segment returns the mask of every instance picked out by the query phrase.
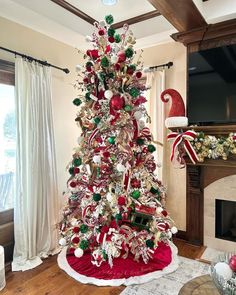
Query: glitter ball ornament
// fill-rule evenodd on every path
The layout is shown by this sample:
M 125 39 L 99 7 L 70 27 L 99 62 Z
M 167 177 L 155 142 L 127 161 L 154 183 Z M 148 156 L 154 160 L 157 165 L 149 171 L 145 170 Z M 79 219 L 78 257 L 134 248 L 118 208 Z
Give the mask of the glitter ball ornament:
M 100 29 L 98 32 L 99 35 L 102 36 L 105 34 L 105 30 L 104 29 Z
M 101 119 L 99 117 L 95 117 L 97 118 L 93 118 L 95 119 L 93 120 L 96 125 L 98 125 L 100 123 Z
M 110 90 L 106 90 L 104 93 L 105 98 L 109 99 L 113 96 L 113 92 Z
M 154 246 L 154 241 L 150 239 L 148 240 L 146 240 L 146 244 L 148 248 L 153 248 Z
M 149 146 L 148 144 L 148 151 L 152 153 L 152 152 L 156 151 L 156 150 L 155 146 L 150 144 Z
M 231 279 L 233 274 L 232 270 L 229 265 L 225 262 L 219 262 L 214 266 L 216 273 L 220 276 L 222 276 L 225 280 L 229 280 Z
M 79 245 L 79 247 L 83 250 L 87 249 L 89 245 L 89 244 L 88 240 L 82 240 Z
M 108 39 L 108 40 L 110 43 L 114 43 L 115 42 L 115 38 L 112 36 L 111 35 Z
M 126 56 L 124 51 L 119 51 L 117 54 L 118 58 L 118 62 L 121 63 L 125 61 L 126 60 Z
M 132 178 L 134 179 L 131 179 L 131 183 L 130 183 L 133 188 L 140 188 L 141 186 L 141 181 L 136 178 Z
M 115 29 L 111 27 L 108 29 L 108 36 L 111 37 L 112 36 L 113 37 L 115 33 Z
M 74 253 L 74 256 L 78 258 L 81 258 L 83 256 L 84 252 L 81 248 L 76 248 L 73 253 Z
M 114 19 L 112 15 L 107 15 L 106 17 L 105 15 L 105 20 L 107 24 L 111 25 L 114 21 Z
M 73 172 L 74 174 L 78 174 L 80 171 L 81 170 L 77 167 L 74 167 L 74 171 Z
M 139 190 L 135 190 L 131 193 L 131 197 L 137 200 L 140 196 L 141 195 Z
M 121 38 L 120 34 L 115 34 L 114 37 L 116 43 L 120 43 L 121 42 Z
M 76 65 L 76 71 L 78 72 L 82 71 L 83 67 L 80 65 Z
M 126 170 L 125 166 L 120 163 L 118 163 L 116 167 L 119 172 L 124 172 Z
M 102 67 L 108 67 L 109 65 L 109 61 L 107 57 L 105 56 L 101 59 L 101 63 Z
M 132 106 L 130 105 L 125 105 L 124 110 L 127 112 L 131 112 L 132 110 Z
M 126 204 L 126 198 L 123 196 L 119 196 L 118 199 L 118 205 L 122 206 Z
M 88 226 L 86 224 L 82 224 L 80 227 L 80 232 L 82 233 L 86 233 L 88 230 Z
M 75 98 L 73 101 L 73 104 L 77 106 L 79 106 L 82 102 L 79 98 Z
M 98 193 L 94 193 L 93 195 L 93 199 L 96 203 L 97 202 L 101 200 L 101 195 Z
M 235 255 L 231 256 L 231 257 L 229 261 L 229 265 L 231 269 L 235 272 L 236 272 L 236 255 Z
M 59 241 L 59 245 L 64 246 L 66 246 L 67 242 L 65 238 L 60 238 Z
M 113 136 L 108 138 L 108 142 L 111 144 L 115 144 L 115 137 Z
M 75 166 L 79 166 L 83 163 L 82 162 L 81 158 L 75 158 L 73 161 L 73 165 Z
M 137 73 L 135 74 L 138 79 L 140 79 L 142 76 L 142 72 L 138 71 L 139 72 L 135 72 Z
M 122 96 L 118 95 L 115 95 L 111 98 L 110 103 L 111 107 L 115 110 L 121 110 L 123 107 L 125 103 L 124 98 Z
M 125 54 L 127 58 L 131 58 L 133 56 L 134 52 L 132 48 L 128 48 L 125 50 Z
M 118 56 L 114 55 L 113 56 L 112 54 L 111 59 L 112 64 L 116 64 L 117 63 L 119 59 Z
M 174 225 L 171 229 L 172 234 L 176 234 L 178 231 L 178 230 Z
M 94 156 L 93 157 L 93 162 L 97 164 L 101 163 L 101 156 L 100 155 L 96 155 Z
M 135 88 L 137 87 L 132 87 L 129 92 L 132 97 L 137 97 L 140 93 L 139 89 Z

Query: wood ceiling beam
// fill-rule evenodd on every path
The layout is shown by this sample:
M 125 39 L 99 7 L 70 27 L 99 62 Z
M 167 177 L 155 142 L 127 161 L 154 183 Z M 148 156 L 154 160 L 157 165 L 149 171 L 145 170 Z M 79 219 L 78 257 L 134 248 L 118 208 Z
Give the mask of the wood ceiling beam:
M 64 0 L 50 0 L 53 2 L 62 7 L 68 11 L 79 17 L 92 25 L 97 21 L 82 11 L 80 10 L 76 7 Z
M 154 11 L 149 12 L 132 18 L 128 19 L 125 20 L 114 24 L 114 25 L 111 26 L 116 29 L 123 27 L 124 24 L 132 25 L 133 24 L 147 20 L 161 15 L 159 11 L 158 10 L 154 10 Z
M 187 31 L 196 28 L 206 26 L 207 24 L 205 20 L 197 8 L 192 0 L 148 0 L 168 21 L 180 32 Z

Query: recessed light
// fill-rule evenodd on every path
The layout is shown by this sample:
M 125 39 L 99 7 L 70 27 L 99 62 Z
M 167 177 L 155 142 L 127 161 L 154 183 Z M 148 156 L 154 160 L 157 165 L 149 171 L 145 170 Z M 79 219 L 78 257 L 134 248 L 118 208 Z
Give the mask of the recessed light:
M 109 6 L 114 5 L 117 3 L 117 0 L 102 0 L 102 3 L 105 5 L 111 5 Z

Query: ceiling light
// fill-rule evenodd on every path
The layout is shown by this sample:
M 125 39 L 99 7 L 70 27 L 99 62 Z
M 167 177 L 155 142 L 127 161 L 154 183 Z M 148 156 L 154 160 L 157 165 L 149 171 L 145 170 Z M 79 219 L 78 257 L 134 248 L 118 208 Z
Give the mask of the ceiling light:
M 117 0 L 102 0 L 102 3 L 105 5 L 115 5 L 117 2 Z

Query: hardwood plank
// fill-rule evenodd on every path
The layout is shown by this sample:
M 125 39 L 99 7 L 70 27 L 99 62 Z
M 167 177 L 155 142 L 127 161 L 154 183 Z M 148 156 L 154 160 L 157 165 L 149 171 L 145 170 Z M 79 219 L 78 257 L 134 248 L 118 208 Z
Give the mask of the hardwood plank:
M 149 12 L 132 18 L 128 19 L 125 20 L 114 24 L 114 25 L 111 26 L 115 29 L 117 29 L 123 27 L 124 24 L 132 25 L 133 24 L 147 20 L 161 15 L 159 11 L 158 10 L 154 10 L 154 11 Z
M 51 0 L 51 1 L 65 9 L 70 12 L 84 20 L 92 25 L 97 21 L 82 11 L 68 2 L 64 0 Z
M 197 8 L 193 1 L 189 0 L 148 0 L 174 27 L 180 32 L 181 32 L 185 31 L 204 26 L 208 25 L 207 24 L 205 20 Z
M 116 287 L 99 287 L 92 285 L 88 285 L 82 284 L 76 281 L 59 268 L 57 264 L 57 256 L 53 256 L 44 260 L 43 264 L 34 269 L 23 272 L 8 272 L 6 275 L 6 281 L 7 283 L 5 289 L 1 291 L 1 295 L 15 295 L 19 294 L 26 295 L 63 295 L 67 294 L 74 295 L 119 295 L 125 287 L 124 286 Z M 188 244 L 182 240 L 174 239 L 174 244 L 178 247 L 179 255 L 192 259 L 198 259 L 205 248 Z

